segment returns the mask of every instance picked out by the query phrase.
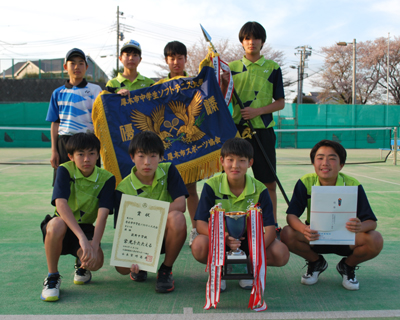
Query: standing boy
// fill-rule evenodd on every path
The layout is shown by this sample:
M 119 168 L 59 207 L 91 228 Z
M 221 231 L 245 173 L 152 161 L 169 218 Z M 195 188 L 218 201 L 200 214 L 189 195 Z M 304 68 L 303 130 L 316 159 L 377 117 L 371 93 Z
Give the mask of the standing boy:
M 41 299 L 45 301 L 57 301 L 59 297 L 59 289 L 61 282 L 58 266 L 60 255 L 70 254 L 76 257 L 74 284 L 84 284 L 91 281 L 91 271 L 96 271 L 102 267 L 104 258 L 100 243 L 105 227 L 107 218 L 113 207 L 115 177 L 107 171 L 96 166 L 96 162 L 99 158 L 100 142 L 93 133 L 78 133 L 70 137 L 66 145 L 66 150 L 71 161 L 59 166 L 53 192 L 52 203 L 56 208 L 54 217 L 47 215 L 41 226 L 45 247 L 48 270 L 48 276 L 44 282 Z M 92 226 L 96 220 L 96 227 Z
M 186 222 L 184 214 L 186 209 L 185 198 L 187 195 L 187 190 L 179 173 L 175 166 L 171 163 L 159 163 L 164 154 L 164 146 L 162 141 L 154 132 L 148 131 L 144 131 L 134 136 L 129 147 L 129 153 L 132 160 L 135 164 L 130 175 L 121 181 L 116 190 L 115 221 L 115 226 L 122 194 L 127 194 L 156 200 L 167 201 L 171 203 L 169 209 L 166 226 L 163 246 L 160 253 L 165 253 L 165 258 L 157 273 L 156 292 L 167 293 L 174 290 L 174 281 L 172 273 L 173 264 L 178 256 L 186 238 Z M 125 267 L 116 267 L 117 271 L 124 275 L 130 274 L 130 278 L 134 281 L 139 282 L 144 282 L 147 278 L 147 272 L 139 269 L 138 265 L 134 264 L 130 269 Z
M 264 230 L 264 239 L 268 266 L 284 266 L 288 262 L 289 256 L 289 252 L 287 246 L 276 239 L 275 228 L 275 223 L 272 211 L 272 204 L 266 187 L 261 183 L 247 174 L 247 169 L 251 167 L 253 163 L 253 149 L 250 143 L 243 139 L 237 138 L 226 140 L 221 149 L 221 163 L 225 172 L 208 180 L 204 185 L 199 204 L 195 217 L 199 234 L 192 243 L 192 253 L 195 259 L 200 262 L 206 264 L 209 250 L 208 221 L 210 217 L 210 209 L 216 204 L 221 203 L 226 212 L 235 211 L 247 211 L 248 206 L 259 203 L 262 210 Z M 248 254 L 248 246 L 247 237 L 246 233 L 242 239 L 237 240 L 230 236 L 226 232 L 225 239 L 226 246 L 235 251 L 239 247 Z M 247 289 L 252 289 L 252 280 L 240 280 L 239 283 L 242 288 Z M 225 290 L 226 285 L 224 280 L 221 284 L 221 291 Z
M 102 90 L 100 86 L 93 84 L 87 82 L 84 77 L 88 67 L 86 56 L 82 50 L 74 48 L 67 53 L 63 67 L 67 71 L 69 78 L 64 85 L 58 88 L 53 92 L 50 103 L 46 120 L 51 122 L 51 150 L 52 152 L 50 161 L 54 171 L 54 176 L 53 183 L 54 183 L 58 166 L 63 163 L 69 161 L 69 158 L 65 148 L 67 142 L 72 135 L 81 132 L 94 132 L 92 120 L 92 110 L 93 104 L 96 98 Z M 97 164 L 100 167 L 100 157 Z
M 314 166 L 315 173 L 304 175 L 296 184 L 291 201 L 287 210 L 287 226 L 282 230 L 281 239 L 288 247 L 290 251 L 306 259 L 308 267 L 306 272 L 301 279 L 301 284 L 311 285 L 316 283 L 320 274 L 328 268 L 328 264 L 321 254 L 333 253 L 344 257 L 335 267 L 342 277 L 342 285 L 349 290 L 359 290 L 359 284 L 354 273 L 358 264 L 376 257 L 383 248 L 383 240 L 381 234 L 375 230 L 377 226 L 377 220 L 370 206 L 364 190 L 360 183 L 355 179 L 340 172 L 346 162 L 346 151 L 342 145 L 336 142 L 328 140 L 322 140 L 313 147 L 310 154 L 311 161 Z M 347 230 L 355 233 L 355 245 L 310 245 L 310 241 L 314 241 L 319 239 L 318 231 L 310 229 L 310 215 L 311 189 L 313 185 L 318 186 L 358 186 L 357 217 L 349 219 L 346 225 Z M 307 218 L 304 224 L 299 218 L 307 207 Z
M 234 61 L 229 64 L 233 77 L 234 86 L 245 107 L 242 111 L 239 105 L 235 98 L 233 98 L 233 119 L 242 137 L 247 139 L 252 145 L 254 149 L 254 163 L 252 168 L 256 179 L 262 182 L 267 187 L 272 202 L 274 219 L 277 227 L 277 205 L 276 184 L 274 176 L 264 157 L 262 152 L 256 141 L 252 136 L 246 121 L 250 120 L 276 173 L 276 162 L 275 145 L 276 137 L 273 128 L 275 124 L 272 113 L 283 109 L 285 105 L 282 75 L 279 65 L 273 61 L 265 59 L 261 54 L 261 50 L 266 40 L 266 33 L 262 25 L 256 22 L 247 22 L 241 29 L 239 33 L 239 39 L 244 49 L 245 53 L 244 57 L 240 60 Z M 223 88 L 223 93 L 227 88 Z
M 151 86 L 155 82 L 151 79 L 143 76 L 137 71 L 137 68 L 140 63 L 142 59 L 141 56 L 142 52 L 140 44 L 134 40 L 130 40 L 123 45 L 120 51 L 119 59 L 124 66 L 124 70 L 122 74 L 118 73 L 117 77 L 107 82 L 106 86 L 108 91 L 115 93 L 119 93 L 120 95 L 125 96 L 129 95 L 129 92 L 135 90 Z
M 164 51 L 165 61 L 169 68 L 170 72 L 166 79 L 170 79 L 178 76 L 183 77 L 183 76 L 187 77 L 188 75 L 185 70 L 185 65 L 187 61 L 187 51 L 186 46 L 182 43 L 178 41 L 173 41 L 166 44 Z M 193 240 L 197 236 L 196 225 L 194 218 L 198 204 L 199 204 L 199 199 L 197 191 L 196 182 L 191 183 L 185 185 L 190 196 L 187 199 L 187 205 L 192 225 L 192 229 L 189 236 L 189 246 L 191 247 Z

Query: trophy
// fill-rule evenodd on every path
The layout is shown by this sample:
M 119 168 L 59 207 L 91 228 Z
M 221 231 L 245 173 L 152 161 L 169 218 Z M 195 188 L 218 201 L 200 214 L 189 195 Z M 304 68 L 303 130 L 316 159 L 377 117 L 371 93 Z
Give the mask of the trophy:
M 228 230 L 229 235 L 238 240 L 244 233 L 246 229 L 246 219 L 247 213 L 238 211 L 236 212 L 227 212 L 225 215 L 226 219 L 225 220 L 226 226 L 227 232 Z M 248 259 L 244 251 L 238 248 L 235 250 L 230 250 L 227 254 L 227 259 Z

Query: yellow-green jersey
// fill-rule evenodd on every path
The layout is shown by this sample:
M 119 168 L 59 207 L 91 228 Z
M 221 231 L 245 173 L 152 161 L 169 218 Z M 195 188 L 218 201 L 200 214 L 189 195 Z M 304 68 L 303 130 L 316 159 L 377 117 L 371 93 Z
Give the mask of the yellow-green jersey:
M 267 60 L 262 56 L 254 63 L 244 57 L 240 60 L 233 61 L 229 64 L 233 77 L 234 87 L 245 107 L 260 108 L 270 104 L 274 101 L 284 97 L 282 74 L 281 70 L 278 64 L 271 60 Z M 272 113 L 259 116 L 252 119 L 251 122 L 255 129 L 263 129 L 275 126 Z M 246 122 L 241 118 L 240 107 L 235 98 L 233 96 L 233 119 L 236 124 L 247 126 Z

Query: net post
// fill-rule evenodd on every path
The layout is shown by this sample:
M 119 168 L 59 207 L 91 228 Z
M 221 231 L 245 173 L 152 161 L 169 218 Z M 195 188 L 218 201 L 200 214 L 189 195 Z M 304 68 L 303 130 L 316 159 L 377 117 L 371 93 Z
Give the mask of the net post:
M 397 160 L 398 146 L 397 141 L 398 143 L 397 138 L 397 127 L 394 127 L 394 136 L 393 153 L 394 151 L 393 156 L 393 165 L 397 165 Z

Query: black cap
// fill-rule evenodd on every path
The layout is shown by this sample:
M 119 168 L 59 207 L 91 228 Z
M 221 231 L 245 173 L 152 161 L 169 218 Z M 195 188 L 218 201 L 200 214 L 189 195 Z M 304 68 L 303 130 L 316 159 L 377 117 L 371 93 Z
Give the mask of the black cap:
M 83 51 L 77 48 L 74 48 L 67 52 L 65 59 L 65 63 L 71 59 L 72 57 L 77 56 L 81 57 L 86 63 L 87 65 L 87 60 L 86 56 Z

